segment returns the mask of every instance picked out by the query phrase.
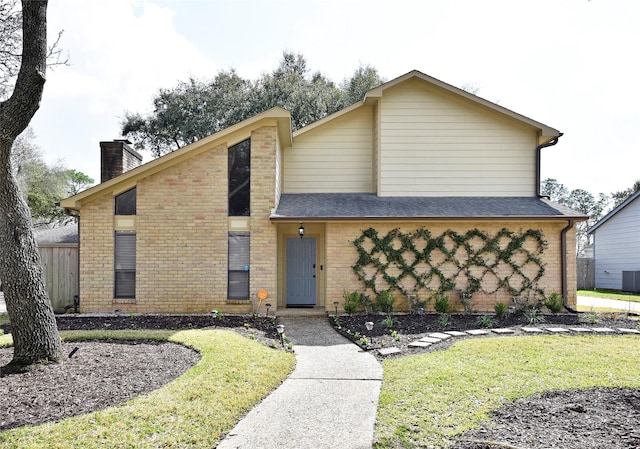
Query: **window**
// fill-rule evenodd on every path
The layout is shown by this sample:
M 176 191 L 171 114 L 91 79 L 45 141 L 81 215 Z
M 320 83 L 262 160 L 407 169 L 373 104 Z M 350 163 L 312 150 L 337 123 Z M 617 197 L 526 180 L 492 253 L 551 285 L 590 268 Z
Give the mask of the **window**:
M 115 197 L 115 215 L 136 215 L 136 189 L 135 187 L 131 189 L 120 194 Z
M 248 139 L 228 148 L 228 216 L 250 216 L 250 175 L 251 141 Z
M 115 283 L 114 294 L 115 298 L 135 298 L 136 264 L 136 236 L 135 232 L 127 231 L 116 231 L 115 236 Z
M 249 299 L 249 274 L 250 252 L 250 237 L 248 233 L 229 233 L 228 240 L 228 299 Z

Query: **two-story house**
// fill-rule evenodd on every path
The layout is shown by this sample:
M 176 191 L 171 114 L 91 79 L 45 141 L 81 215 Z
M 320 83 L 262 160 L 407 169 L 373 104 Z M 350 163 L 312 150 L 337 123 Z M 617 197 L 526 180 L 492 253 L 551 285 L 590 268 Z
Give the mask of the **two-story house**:
M 344 291 L 360 290 L 370 295 L 390 289 L 397 294 L 397 309 L 406 308 L 409 294 L 424 300 L 442 291 L 458 302 L 459 293 L 470 292 L 476 310 L 491 310 L 497 301 L 508 303 L 514 298 L 560 292 L 569 306 L 576 305 L 574 222 L 585 217 L 539 196 L 541 150 L 558 142 L 561 132 L 415 70 L 369 91 L 359 102 L 292 133 L 289 111 L 276 107 L 145 164 L 125 141 L 102 142 L 103 183 L 62 201 L 61 206 L 80 217 L 80 299 L 82 312 L 122 310 L 141 313 L 206 312 L 216 308 L 228 312 L 263 312 L 269 302 L 272 313 L 281 308 L 312 307 L 329 312 L 342 305 Z M 256 296 L 261 289 L 269 294 L 263 301 Z

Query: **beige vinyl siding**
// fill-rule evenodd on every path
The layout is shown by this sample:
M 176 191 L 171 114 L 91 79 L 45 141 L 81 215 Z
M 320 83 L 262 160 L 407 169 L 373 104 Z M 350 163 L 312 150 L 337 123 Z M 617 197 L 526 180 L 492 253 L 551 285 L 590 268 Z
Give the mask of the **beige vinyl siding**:
M 363 106 L 332 121 L 295 137 L 293 146 L 284 150 L 284 164 L 283 193 L 312 193 L 373 192 L 372 108 Z
M 536 131 L 494 112 L 436 88 L 414 81 L 409 81 L 385 92 L 380 108 L 380 196 L 531 196 L 535 194 L 535 166 Z

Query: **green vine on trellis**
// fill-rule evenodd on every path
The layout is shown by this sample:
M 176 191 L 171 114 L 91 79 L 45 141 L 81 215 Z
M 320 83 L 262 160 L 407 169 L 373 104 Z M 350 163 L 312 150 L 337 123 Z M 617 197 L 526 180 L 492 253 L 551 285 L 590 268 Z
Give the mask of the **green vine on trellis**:
M 504 228 L 493 236 L 476 229 L 472 229 L 463 234 L 450 230 L 434 237 L 428 229 L 420 228 L 413 232 L 403 233 L 397 227 L 381 237 L 374 228 L 368 228 L 353 243 L 359 256 L 352 268 L 366 289 L 377 295 L 384 291 L 397 290 L 406 296 L 417 293 L 422 290 L 443 294 L 448 291 L 458 290 L 462 293 L 472 294 L 478 292 L 492 294 L 502 289 L 515 296 L 522 296 L 532 292 L 542 294 L 537 284 L 544 274 L 545 266 L 541 257 L 547 245 L 541 230 L 530 229 L 517 233 Z

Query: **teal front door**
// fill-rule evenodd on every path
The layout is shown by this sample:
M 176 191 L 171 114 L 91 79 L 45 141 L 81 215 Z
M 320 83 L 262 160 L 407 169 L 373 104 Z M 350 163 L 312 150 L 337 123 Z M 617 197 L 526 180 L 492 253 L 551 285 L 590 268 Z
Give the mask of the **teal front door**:
M 316 305 L 316 238 L 310 237 L 303 238 L 287 238 L 286 245 L 286 302 L 288 307 L 311 307 Z

